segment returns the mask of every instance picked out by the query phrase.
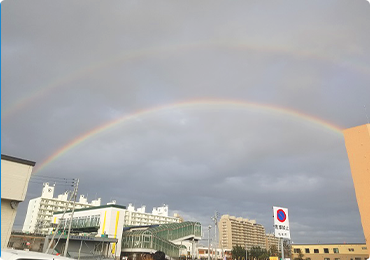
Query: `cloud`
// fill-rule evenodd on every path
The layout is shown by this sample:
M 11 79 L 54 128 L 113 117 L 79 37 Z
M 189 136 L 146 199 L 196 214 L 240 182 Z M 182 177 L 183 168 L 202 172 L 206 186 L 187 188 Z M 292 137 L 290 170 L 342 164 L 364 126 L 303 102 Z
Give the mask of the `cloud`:
M 2 153 L 36 161 L 37 165 L 79 136 L 122 116 L 168 104 L 204 98 L 217 98 L 267 104 L 303 113 L 346 128 L 367 123 L 363 105 L 370 107 L 368 81 L 370 76 L 368 47 L 370 43 L 368 18 L 367 11 L 362 2 L 334 1 L 284 2 L 211 2 L 183 3 L 167 2 L 145 3 L 138 1 L 101 3 L 88 1 L 47 3 L 43 1 L 26 2 L 14 0 L 2 2 Z M 102 197 L 104 203 L 114 199 L 120 204 L 144 204 L 149 208 L 165 203 L 170 205 L 171 212 L 179 212 L 185 219 L 200 221 L 204 227 L 210 225 L 213 211 L 253 219 L 264 225 L 268 233 L 272 228 L 272 205 L 289 207 L 293 241 L 301 243 L 330 242 L 364 242 L 343 136 L 336 132 L 308 121 L 283 114 L 253 109 L 208 105 L 168 109 L 137 116 L 85 141 L 64 153 L 37 174 L 30 186 L 26 201 L 20 205 L 16 222 L 19 229 L 23 221 L 28 200 L 41 194 L 41 181 L 37 181 L 37 175 L 49 176 L 51 182 L 59 177 L 80 178 L 80 191 L 91 198 Z M 58 181 L 56 193 L 62 193 L 67 187 Z

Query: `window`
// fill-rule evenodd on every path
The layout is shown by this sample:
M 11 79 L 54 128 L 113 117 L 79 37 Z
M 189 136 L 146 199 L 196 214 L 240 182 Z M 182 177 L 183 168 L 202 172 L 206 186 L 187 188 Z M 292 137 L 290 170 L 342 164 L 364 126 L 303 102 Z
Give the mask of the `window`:
M 361 260 L 361 258 L 357 257 L 355 257 L 355 260 Z
M 298 248 L 294 248 L 294 253 L 300 253 L 302 251 Z
M 324 248 L 324 253 L 329 253 L 329 249 L 328 248 Z
M 319 253 L 319 249 L 314 249 L 314 253 Z
M 333 248 L 333 252 L 335 253 L 339 253 L 339 249 L 337 248 Z
M 340 258 L 335 258 L 335 260 L 340 260 Z
M 367 247 L 362 247 L 362 250 L 367 250 Z
M 330 260 L 330 258 L 324 258 L 324 260 Z
M 353 252 L 354 250 L 354 248 L 348 248 L 348 250 Z
M 310 253 L 310 249 L 309 248 L 305 248 L 305 253 Z

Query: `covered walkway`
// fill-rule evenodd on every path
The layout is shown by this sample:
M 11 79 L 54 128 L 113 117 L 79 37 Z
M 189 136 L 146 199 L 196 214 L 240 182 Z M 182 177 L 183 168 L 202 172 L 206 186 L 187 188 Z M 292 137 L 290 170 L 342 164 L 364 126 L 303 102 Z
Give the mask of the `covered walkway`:
M 201 224 L 198 222 L 184 222 L 182 223 L 165 224 L 153 227 L 148 227 L 144 229 L 141 227 L 133 227 L 123 233 L 122 240 L 122 252 L 127 256 L 131 253 L 153 253 L 157 251 L 161 251 L 171 258 L 178 258 L 180 254 L 180 248 L 185 247 L 174 243 L 176 241 L 189 240 L 196 241 L 201 239 Z

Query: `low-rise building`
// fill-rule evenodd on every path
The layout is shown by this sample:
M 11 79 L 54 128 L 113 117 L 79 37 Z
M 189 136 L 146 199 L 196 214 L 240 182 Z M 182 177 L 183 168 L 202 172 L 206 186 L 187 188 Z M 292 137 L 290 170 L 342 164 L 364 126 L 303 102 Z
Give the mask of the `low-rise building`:
M 126 257 L 130 260 L 135 259 L 144 259 L 145 257 L 158 251 L 164 252 L 167 258 L 174 259 L 182 258 L 193 259 L 198 258 L 197 243 L 201 238 L 202 231 L 201 230 L 201 224 L 197 222 L 184 221 L 186 222 L 146 226 L 125 228 L 122 237 L 122 252 L 121 256 Z
M 164 205 L 160 207 L 153 208 L 152 213 L 145 213 L 145 205 L 137 209 L 131 204 L 127 207 L 114 204 L 117 202 L 113 201 L 105 205 L 94 207 L 75 209 L 74 211 L 72 223 L 72 233 L 91 232 L 95 232 L 95 237 L 105 237 L 118 239 L 118 243 L 111 244 L 111 252 L 113 256 L 119 256 L 121 249 L 123 228 L 130 226 L 146 226 L 171 223 L 180 223 L 181 217 L 168 217 L 168 206 Z M 68 227 L 72 212 L 68 211 L 69 212 L 57 212 L 53 214 L 53 224 L 54 228 L 59 224 L 58 232 L 67 230 L 63 227 Z
M 44 245 L 45 241 L 45 235 L 41 234 L 26 234 L 21 232 L 13 231 L 11 234 L 8 244 L 8 248 L 12 248 L 18 250 L 27 250 L 37 252 L 43 252 Z
M 366 244 L 362 243 L 358 244 L 292 244 L 292 253 L 291 260 L 297 259 L 314 260 L 367 260 L 369 257 Z
M 25 199 L 29 181 L 31 176 L 32 170 L 35 165 L 35 162 L 18 158 L 5 155 L 1 155 L 1 248 L 5 248 L 7 245 L 10 237 L 14 222 L 17 211 L 18 204 Z
M 208 249 L 208 247 L 204 246 L 198 246 L 197 251 L 198 254 L 197 254 L 196 258 L 199 259 L 204 260 L 208 260 L 208 255 L 210 258 L 211 259 L 215 259 L 215 252 L 218 252 L 217 253 L 217 259 L 223 260 L 221 259 L 231 260 L 232 258 L 232 256 L 231 249 L 218 248 L 217 251 L 213 248 Z M 188 257 L 189 259 L 189 254 Z

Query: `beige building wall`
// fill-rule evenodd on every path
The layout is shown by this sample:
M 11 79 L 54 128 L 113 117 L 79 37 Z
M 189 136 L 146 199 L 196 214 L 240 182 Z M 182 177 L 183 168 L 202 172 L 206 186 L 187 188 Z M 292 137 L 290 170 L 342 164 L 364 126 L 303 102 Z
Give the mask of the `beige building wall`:
M 28 184 L 31 174 L 35 162 L 30 161 L 5 155 L 1 155 L 1 248 L 5 248 L 7 246 L 14 222 L 19 202 L 25 201 L 24 200 L 27 192 Z
M 356 195 L 358 205 L 366 243 L 370 255 L 370 124 L 367 124 L 344 130 L 344 137 L 352 174 Z
M 266 234 L 266 249 L 269 250 L 274 246 L 279 251 L 280 251 L 280 247 L 279 238 L 275 237 L 275 235 L 273 234 Z
M 291 259 L 293 260 L 297 258 L 300 251 L 303 255 L 303 259 L 308 260 L 367 260 L 369 257 L 366 244 L 292 244 L 292 255 Z
M 220 218 L 218 226 L 219 232 L 219 247 L 232 249 L 233 247 L 238 245 L 244 247 L 250 248 L 254 246 L 259 246 L 262 248 L 266 248 L 266 239 L 265 228 L 254 220 L 245 219 L 240 217 L 238 218 L 234 216 L 224 215 Z
M 11 200 L 1 199 L 1 248 L 3 248 L 7 247 L 7 246 L 10 236 L 14 222 L 17 210 L 10 207 L 10 204 Z

